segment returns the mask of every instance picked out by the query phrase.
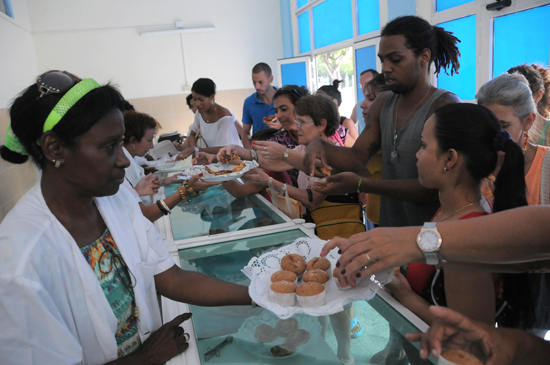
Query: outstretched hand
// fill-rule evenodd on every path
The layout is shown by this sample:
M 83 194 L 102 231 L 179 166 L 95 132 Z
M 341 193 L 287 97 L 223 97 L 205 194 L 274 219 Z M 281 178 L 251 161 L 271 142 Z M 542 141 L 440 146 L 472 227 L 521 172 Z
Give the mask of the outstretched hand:
M 145 196 L 157 193 L 158 192 L 159 184 L 158 179 L 150 173 L 148 175 L 144 177 L 136 184 L 135 189 L 140 196 Z
M 203 176 L 202 172 L 201 174 L 195 175 L 192 177 L 187 181 L 188 185 L 198 192 L 198 191 L 202 191 L 208 189 L 208 188 L 214 186 L 219 185 L 222 183 L 220 182 L 204 182 L 199 179 Z
M 268 186 L 269 180 L 269 175 L 264 172 L 261 168 L 255 168 L 248 171 L 241 176 L 241 178 L 244 182 L 248 183 L 252 183 L 263 186 Z
M 194 149 L 194 147 L 189 147 L 177 155 L 176 160 L 176 161 L 183 160 L 184 160 L 190 156 L 195 152 Z
M 310 174 L 310 176 L 324 176 L 319 174 L 319 172 L 316 167 L 319 166 L 323 167 L 330 171 L 332 169 L 329 165 L 326 158 L 326 153 L 325 148 L 321 139 L 317 138 L 310 142 L 307 147 L 303 162 L 306 174 Z
M 416 239 L 421 227 L 402 227 L 400 228 L 378 228 L 365 232 L 354 235 L 347 239 L 336 237 L 328 242 L 322 249 L 321 256 L 325 256 L 333 249 L 338 248 L 341 255 L 337 262 L 337 266 L 341 271 L 343 275 L 355 275 L 358 277 L 369 277 L 384 270 L 390 269 L 416 261 L 424 261 L 424 255 L 416 243 Z
M 318 192 L 327 195 L 341 195 L 349 193 L 356 192 L 358 187 L 358 183 L 360 178 L 359 176 L 352 172 L 343 172 L 338 174 L 330 176 L 327 176 L 314 184 L 313 189 Z
M 184 333 L 184 329 L 179 325 L 192 317 L 192 313 L 185 313 L 175 317 L 173 320 L 160 327 L 157 331 L 153 332 L 149 338 L 145 341 L 143 343 L 139 350 L 147 363 L 150 364 L 163 364 L 171 359 L 187 350 L 189 346 L 188 341 L 189 335 Z
M 413 333 L 405 335 L 409 341 L 421 341 L 421 346 L 420 357 L 427 358 L 430 354 L 438 358 L 443 348 L 447 349 L 452 348 L 460 349 L 476 356 L 487 365 L 503 365 L 512 364 L 518 349 L 518 341 L 513 340 L 521 335 L 506 333 L 510 330 L 498 329 L 472 320 L 461 314 L 444 307 L 437 307 L 433 306 L 428 310 L 439 319 L 428 329 L 427 333 Z
M 224 147 L 219 150 L 216 156 L 217 160 L 217 161 L 221 161 L 225 159 L 228 160 L 232 159 L 231 158 L 232 152 L 236 151 L 236 145 L 232 144 Z
M 215 163 L 218 161 L 216 155 L 204 152 L 197 152 L 192 162 L 193 165 L 206 165 L 210 164 Z
M 253 141 L 252 144 L 253 149 L 257 151 L 259 155 L 266 159 L 271 160 L 282 160 L 287 147 L 278 143 L 274 142 L 266 141 Z

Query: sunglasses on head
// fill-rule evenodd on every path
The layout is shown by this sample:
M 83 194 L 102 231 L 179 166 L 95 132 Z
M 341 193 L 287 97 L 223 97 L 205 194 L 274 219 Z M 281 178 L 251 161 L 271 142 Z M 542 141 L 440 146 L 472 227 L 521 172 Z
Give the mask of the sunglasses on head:
M 302 98 L 303 96 L 301 94 L 294 86 L 288 85 L 283 87 L 282 90 L 289 91 L 293 92 L 298 98 Z
M 65 92 L 72 88 L 73 86 L 82 81 L 82 79 L 68 72 L 64 71 L 59 71 L 49 71 L 39 76 L 37 80 L 38 91 L 41 93 L 40 96 L 41 97 L 48 94 L 61 93 Z

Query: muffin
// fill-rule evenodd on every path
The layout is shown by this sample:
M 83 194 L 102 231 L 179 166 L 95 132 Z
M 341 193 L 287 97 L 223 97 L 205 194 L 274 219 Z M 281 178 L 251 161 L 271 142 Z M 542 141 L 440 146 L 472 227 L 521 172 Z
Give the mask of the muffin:
M 461 350 L 457 349 L 449 349 L 444 352 L 440 357 L 439 364 L 446 365 L 483 365 L 483 363 L 475 356 L 471 354 Z
M 328 282 L 330 278 L 328 273 L 322 270 L 318 269 L 313 269 L 309 270 L 309 268 L 306 272 L 303 277 L 303 283 L 312 282 L 318 283 L 323 285 Z
M 324 285 L 314 282 L 309 282 L 301 285 L 296 288 L 296 297 L 299 304 L 303 307 L 310 307 L 323 306 L 325 303 L 325 296 L 326 294 Z
M 285 340 L 285 343 L 288 344 L 295 346 L 299 346 L 308 342 L 311 336 L 309 332 L 305 330 L 301 329 L 297 329 L 297 330 L 288 335 Z
M 331 264 L 329 260 L 323 257 L 316 257 L 312 259 L 307 263 L 307 270 L 318 269 L 325 271 L 329 270 L 331 266 Z
M 276 272 L 272 274 L 271 278 L 271 282 L 273 283 L 279 281 L 285 281 L 292 282 L 296 283 L 297 277 L 295 273 L 290 271 L 282 270 Z
M 281 261 L 281 268 L 284 270 L 290 271 L 294 273 L 298 276 L 302 275 L 306 269 L 306 264 L 305 259 L 301 256 L 297 254 L 288 254 L 283 257 Z
M 264 343 L 268 343 L 273 341 L 277 338 L 277 334 L 275 329 L 272 327 L 266 324 L 260 324 L 260 325 L 256 327 L 255 334 L 255 338 L 259 341 Z
M 293 282 L 283 281 L 279 281 L 271 284 L 269 294 L 271 302 L 285 307 L 294 305 L 296 301 L 296 296 L 295 292 L 296 290 L 296 286 Z
M 277 324 L 275 328 L 276 332 L 279 337 L 286 337 L 290 334 L 298 329 L 299 327 L 298 321 L 294 318 L 287 318 L 289 319 L 280 320 Z

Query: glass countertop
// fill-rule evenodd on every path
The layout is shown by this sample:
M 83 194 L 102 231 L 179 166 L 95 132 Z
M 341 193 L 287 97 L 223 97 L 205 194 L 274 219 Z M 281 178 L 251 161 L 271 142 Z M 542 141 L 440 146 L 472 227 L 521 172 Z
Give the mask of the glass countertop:
M 201 364 L 280 364 L 285 361 L 294 364 L 349 364 L 369 363 L 372 356 L 386 348 L 379 361 L 373 363 L 426 365 L 433 363 L 426 360 L 420 361 L 418 357 L 418 349 L 404 338 L 401 334 L 418 331 L 416 327 L 384 300 L 377 296 L 369 302 L 359 301 L 353 303 L 353 312 L 360 324 L 363 332 L 361 336 L 351 339 L 350 326 L 351 314 L 349 310 L 336 315 L 321 317 L 313 317 L 301 314 L 293 316 L 300 322 L 300 327 L 308 325 L 311 329 L 311 338 L 309 342 L 298 347 L 296 353 L 286 357 L 275 358 L 269 353 L 273 344 L 264 344 L 243 340 L 243 333 L 246 333 L 247 323 L 265 320 L 279 321 L 271 312 L 262 308 L 253 308 L 249 306 L 209 307 L 190 306 Z M 258 257 L 268 251 L 276 249 L 306 235 L 302 230 L 296 229 L 287 231 L 179 250 L 179 257 L 182 269 L 200 272 L 227 281 L 243 285 L 249 285 L 249 279 L 240 271 L 254 256 Z M 233 341 L 214 354 L 206 361 L 204 355 L 226 339 L 232 335 Z M 347 330 L 343 333 L 340 329 L 342 323 L 347 324 Z M 278 338 L 282 344 L 286 339 Z
M 183 202 L 173 209 L 170 219 L 173 235 L 175 241 L 229 232 L 240 231 L 255 228 L 285 223 L 284 219 L 255 195 L 243 198 L 235 198 L 224 189 L 221 184 L 210 188 L 196 196 L 192 196 L 187 202 Z M 165 186 L 165 195 L 169 196 L 175 193 L 179 184 Z

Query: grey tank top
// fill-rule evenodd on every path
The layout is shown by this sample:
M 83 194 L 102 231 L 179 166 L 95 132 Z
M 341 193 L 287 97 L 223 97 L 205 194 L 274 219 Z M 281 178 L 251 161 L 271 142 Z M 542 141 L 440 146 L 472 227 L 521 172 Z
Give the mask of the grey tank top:
M 396 146 L 398 153 L 397 161 L 393 164 L 391 157 L 394 135 L 394 111 L 398 94 L 392 94 L 386 100 L 381 113 L 380 120 L 382 160 L 382 180 L 418 179 L 417 163 L 416 154 L 421 145 L 421 135 L 424 124 L 428 117 L 428 113 L 434 101 L 449 91 L 437 88 L 435 91 L 413 116 L 411 120 L 399 131 Z M 380 210 L 380 227 L 395 227 L 417 225 L 421 225 L 431 219 L 440 205 L 438 202 L 417 203 L 394 199 L 382 195 Z

